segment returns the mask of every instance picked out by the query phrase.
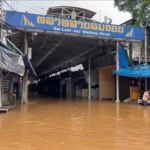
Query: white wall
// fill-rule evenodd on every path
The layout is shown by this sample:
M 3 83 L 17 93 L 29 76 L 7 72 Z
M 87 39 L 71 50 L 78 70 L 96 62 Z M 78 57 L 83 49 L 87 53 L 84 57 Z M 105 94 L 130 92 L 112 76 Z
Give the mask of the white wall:
M 91 70 L 91 86 L 96 86 L 94 85 L 99 84 L 99 71 L 97 70 Z M 99 98 L 99 89 L 97 88 L 95 89 L 91 88 L 91 97 L 95 98 Z M 86 81 L 88 84 L 88 71 L 84 71 Z

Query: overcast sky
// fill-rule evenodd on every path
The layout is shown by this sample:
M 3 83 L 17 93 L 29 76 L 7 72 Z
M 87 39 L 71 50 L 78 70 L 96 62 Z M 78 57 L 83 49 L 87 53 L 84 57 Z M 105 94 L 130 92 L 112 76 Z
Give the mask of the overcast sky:
M 54 0 L 56 1 L 46 0 L 33 0 L 35 1 L 29 0 L 18 0 L 18 4 L 17 5 L 17 0 L 12 0 L 14 2 L 11 2 L 11 0 L 6 0 L 10 5 L 18 11 L 24 12 L 27 11 L 30 13 L 46 14 L 46 10 L 50 7 L 59 6 L 64 6 L 62 5 L 68 6 L 72 6 L 79 7 L 91 10 L 96 12 L 97 14 L 92 18 L 95 20 L 96 20 L 100 21 L 100 10 L 101 12 L 101 21 L 105 21 L 104 20 L 104 17 L 105 15 L 112 19 L 112 24 L 120 24 L 131 18 L 131 16 L 129 13 L 119 12 L 117 8 L 115 8 L 113 4 L 114 2 L 113 0 L 109 0 L 89 1 L 80 1 L 78 0 L 74 1 L 70 0 L 66 1 L 60 0 L 62 1 Z M 7 9 L 9 8 L 7 4 L 5 2 L 4 4 L 4 8 Z

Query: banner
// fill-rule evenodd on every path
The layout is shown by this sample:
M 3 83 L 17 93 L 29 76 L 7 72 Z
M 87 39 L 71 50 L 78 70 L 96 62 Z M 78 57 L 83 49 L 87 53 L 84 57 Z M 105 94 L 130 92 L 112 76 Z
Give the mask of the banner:
M 92 35 L 96 36 L 113 38 L 118 39 L 139 40 L 144 40 L 144 30 L 145 29 L 136 27 L 128 26 L 124 26 L 108 24 L 98 23 L 94 22 L 77 20 L 71 19 L 54 17 L 46 15 L 42 15 L 25 13 L 13 11 L 6 11 L 6 23 L 12 26 L 20 28 L 34 29 L 47 31 L 51 31 L 68 33 L 84 35 Z
M 119 47 L 119 69 L 122 69 L 129 68 L 129 60 L 127 54 L 126 54 L 124 49 L 119 43 L 118 49 Z

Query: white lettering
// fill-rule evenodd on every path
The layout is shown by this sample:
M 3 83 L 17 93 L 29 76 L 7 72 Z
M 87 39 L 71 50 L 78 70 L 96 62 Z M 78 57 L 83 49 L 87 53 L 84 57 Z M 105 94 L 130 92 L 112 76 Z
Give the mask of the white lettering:
M 98 35 L 98 32 L 90 31 L 83 30 L 82 32 L 85 34 L 96 35 Z
M 80 30 L 76 30 L 76 29 L 72 32 L 77 33 L 81 33 L 81 31 Z
M 99 32 L 99 35 L 106 36 L 110 36 L 110 33 Z
M 54 27 L 53 29 L 57 31 L 60 31 L 60 28 Z
M 67 32 L 71 32 L 71 29 L 66 29 L 62 28 L 62 31 Z

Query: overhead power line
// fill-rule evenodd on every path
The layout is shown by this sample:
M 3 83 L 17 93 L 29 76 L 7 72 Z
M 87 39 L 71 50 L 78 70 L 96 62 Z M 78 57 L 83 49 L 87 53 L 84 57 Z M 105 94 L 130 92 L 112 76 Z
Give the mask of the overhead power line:
M 24 6 L 29 8 L 34 11 L 39 12 L 37 13 L 44 14 L 40 12 L 24 4 L 19 2 L 18 0 L 18 3 Z
M 47 10 L 46 11 L 48 10 L 44 8 L 36 5 L 34 4 L 32 4 L 28 2 L 25 3 L 27 3 L 34 6 L 35 7 L 39 8 L 43 10 Z
M 8 8 L 9 6 L 11 10 L 16 10 L 13 8 L 12 7 L 6 0 L 4 0 L 5 4 L 7 4 Z
M 11 9 L 8 5 L 4 4 L 2 5 L 8 8 L 7 9 L 11 10 Z
M 17 0 L 16 1 L 17 5 L 16 3 L 16 10 L 18 9 L 18 3 L 28 8 L 30 8 L 30 9 L 39 13 L 42 14 L 42 13 L 34 9 L 27 5 L 22 3 Z M 37 8 L 44 10 L 46 10 L 46 11 L 48 10 L 44 8 L 36 5 L 34 4 L 32 4 L 28 2 L 25 3 L 29 3 L 27 4 L 32 5 Z M 6 0 L 4 0 L 4 1 L 11 10 L 15 10 L 11 5 L 14 5 L 12 4 L 10 5 Z M 11 0 L 11 2 L 12 2 L 12 1 Z

